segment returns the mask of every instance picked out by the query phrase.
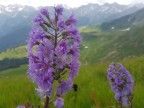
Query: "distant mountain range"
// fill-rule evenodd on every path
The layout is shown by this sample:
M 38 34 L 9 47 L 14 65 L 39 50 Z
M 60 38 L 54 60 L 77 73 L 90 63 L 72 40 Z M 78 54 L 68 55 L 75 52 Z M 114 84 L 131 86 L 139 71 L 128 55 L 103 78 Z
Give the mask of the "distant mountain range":
M 26 42 L 27 36 L 33 25 L 32 20 L 36 13 L 39 8 L 35 8 L 30 6 L 14 5 L 4 6 L 0 5 L 0 51 L 1 51 L 7 48 L 14 47 L 15 47 Z M 116 3 L 110 4 L 107 3 L 103 5 L 93 4 L 84 5 L 80 7 L 76 8 L 65 8 L 65 12 L 64 15 L 66 18 L 69 14 L 74 13 L 78 19 L 78 26 L 94 26 L 101 23 L 108 21 L 110 21 L 135 12 L 142 8 L 143 6 L 144 5 L 138 6 L 140 5 L 120 5 Z M 52 11 L 52 7 L 48 7 L 50 11 Z
M 141 24 L 144 24 L 144 8 L 142 8 L 142 9 L 137 11 L 137 12 L 127 15 L 111 21 L 110 22 L 106 22 L 101 25 L 101 28 L 104 30 L 121 29 L 128 29 L 129 27 L 129 29 L 133 26 Z
M 110 4 L 107 3 L 103 5 L 94 4 L 90 4 L 82 6 L 78 8 L 70 9 L 70 12 L 73 11 L 78 19 L 79 19 L 79 26 L 92 25 L 100 24 L 100 23 L 121 17 L 127 15 L 136 11 L 140 9 L 142 6 L 140 7 L 136 5 L 130 6 L 132 5 L 121 5 L 116 3 Z
M 28 6 L 17 5 L 1 6 L 0 4 L 0 37 L 5 36 L 5 35 L 10 33 L 11 32 L 15 31 L 26 26 L 27 26 L 31 25 L 31 21 L 33 16 L 34 16 L 35 12 L 35 8 Z
M 140 9 L 142 6 L 140 7 L 136 5 L 133 6 L 129 5 L 120 5 L 116 3 L 110 4 L 107 3 L 103 5 L 93 4 L 84 5 L 80 7 L 76 8 L 65 9 L 65 16 L 66 16 L 73 12 L 75 14 L 79 21 L 79 26 L 91 25 L 95 25 L 102 22 L 109 21 L 113 19 L 119 18 L 119 17 L 127 15 L 136 11 Z M 32 18 L 35 16 L 36 12 L 39 8 L 35 8 L 30 6 L 14 5 L 4 6 L 0 5 L 0 37 L 4 36 L 5 34 L 9 34 L 10 32 L 15 31 L 20 28 L 22 28 L 27 25 L 31 25 L 32 21 Z M 51 12 L 52 8 L 53 7 L 48 7 Z

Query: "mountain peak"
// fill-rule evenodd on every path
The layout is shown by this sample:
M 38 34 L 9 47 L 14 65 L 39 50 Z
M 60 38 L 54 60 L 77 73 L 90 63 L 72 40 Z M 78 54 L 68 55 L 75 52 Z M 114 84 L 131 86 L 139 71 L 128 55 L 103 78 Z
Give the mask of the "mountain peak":
M 22 38 L 22 37 L 26 39 L 26 37 L 32 26 L 32 19 L 35 15 L 37 11 L 40 7 L 39 8 L 35 8 L 31 6 L 21 5 L 15 5 L 1 6 L 0 4 L 0 41 L 1 39 L 0 45 L 0 49 L 3 47 L 3 49 L 8 47 L 9 46 L 4 43 L 6 43 L 11 45 L 13 44 L 7 43 L 7 39 L 16 38 Z M 140 8 L 135 7 L 134 6 L 132 10 L 128 5 L 120 5 L 116 3 L 111 4 L 107 4 L 103 5 L 95 4 L 89 3 L 91 4 L 84 5 L 80 7 L 76 8 L 72 8 L 66 9 L 65 7 L 64 16 L 67 17 L 72 13 L 74 13 L 78 20 L 78 26 L 86 26 L 91 25 L 89 26 L 94 26 L 103 22 L 112 20 L 129 14 L 138 10 Z M 47 6 L 51 14 L 52 11 L 52 7 L 51 6 Z M 15 40 L 12 41 L 15 43 L 21 43 L 19 42 L 15 42 Z M 3 45 L 2 45 L 1 41 L 2 42 L 5 44 Z M 22 42 L 24 40 L 23 38 Z M 2 40 L 3 37 L 3 41 Z
M 118 29 L 125 29 L 130 27 L 133 26 L 141 24 L 144 24 L 144 8 L 141 9 L 135 12 L 119 18 L 117 19 L 115 19 L 109 22 L 106 22 L 101 25 L 101 28 L 104 30 L 109 30 L 113 28 Z

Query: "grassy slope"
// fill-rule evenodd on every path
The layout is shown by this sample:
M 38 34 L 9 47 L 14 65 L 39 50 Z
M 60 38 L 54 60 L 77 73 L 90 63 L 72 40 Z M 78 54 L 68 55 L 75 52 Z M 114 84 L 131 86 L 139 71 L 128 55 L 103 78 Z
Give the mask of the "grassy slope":
M 27 78 L 26 74 L 27 66 L 22 66 L 20 67 L 15 69 L 11 69 L 4 71 L 0 72 L 0 108 L 17 108 L 15 107 L 19 104 L 23 104 L 29 101 L 32 101 L 36 106 L 40 101 L 37 95 L 34 90 L 34 84 L 32 84 L 30 80 Z
M 78 76 L 75 80 L 75 83 L 77 83 L 79 87 L 79 88 L 78 92 L 74 92 L 72 91 L 68 93 L 68 94 L 64 96 L 65 100 L 65 108 L 107 108 L 115 105 L 114 95 L 110 88 L 108 80 L 106 78 L 106 70 L 109 64 L 105 63 L 100 63 L 102 64 L 97 64 L 89 66 L 89 65 L 85 66 L 81 66 L 80 71 Z M 1 92 L 0 101 L 0 107 L 3 108 L 15 108 L 16 105 L 22 104 L 28 101 L 29 101 L 35 104 L 35 105 L 39 104 L 43 105 L 42 104 L 34 89 L 35 85 L 27 78 L 26 73 L 27 68 L 26 66 L 22 66 L 21 68 L 7 70 L 7 71 L 0 72 L 0 94 Z M 144 57 L 134 57 L 134 58 L 130 60 L 126 60 L 122 61 L 122 62 L 131 73 L 133 75 L 135 82 L 134 92 L 133 107 L 136 108 L 141 108 L 144 106 L 144 102 L 143 97 L 144 99 L 143 88 L 144 90 L 143 81 L 144 72 L 143 74 L 144 66 L 143 68 L 144 61 Z
M 94 27 L 89 28 L 85 27 L 81 27 L 80 29 L 82 37 L 81 53 L 81 57 L 80 60 L 81 60 L 83 64 L 99 62 L 104 61 L 118 61 L 125 58 L 136 56 L 140 56 L 144 54 L 144 49 L 143 51 L 144 45 L 144 40 L 143 36 L 144 32 L 143 30 L 144 26 L 137 26 L 139 27 L 134 27 L 129 31 L 116 30 L 105 32 L 99 30 L 94 28 Z M 27 47 L 25 46 L 21 46 L 21 47 L 10 49 L 6 50 L 6 51 L 1 53 L 0 56 L 0 60 L 1 60 L 7 57 L 8 58 L 17 58 L 26 57 L 27 54 L 25 48 Z
M 144 54 L 143 50 L 142 50 L 144 46 L 142 40 L 143 42 L 143 27 L 138 28 L 134 28 L 131 32 L 121 31 L 117 30 L 117 31 L 106 32 L 102 32 L 98 30 L 96 31 L 92 29 L 81 28 L 82 34 L 82 38 L 83 42 L 81 46 L 81 64 L 82 64 L 79 75 L 74 81 L 79 85 L 79 91 L 76 93 L 72 91 L 67 95 L 63 97 L 65 97 L 65 108 L 103 108 L 109 108 L 107 107 L 115 105 L 115 101 L 113 97 L 113 94 L 109 86 L 109 83 L 106 78 L 106 71 L 109 62 L 113 61 L 121 61 L 123 58 L 123 64 L 129 69 L 132 74 L 135 80 L 134 99 L 134 108 L 142 108 L 144 105 L 143 83 L 143 79 L 144 73 L 143 74 L 144 66 L 143 68 L 144 61 L 144 57 L 134 57 L 137 56 L 141 56 Z M 27 66 L 22 66 L 22 67 L 14 69 L 7 70 L 0 73 L 0 108 L 15 108 L 18 104 L 22 104 L 29 101 L 35 104 L 35 105 L 40 104 L 40 100 L 34 90 L 35 85 L 30 81 L 28 79 L 26 75 Z M 0 60 L 6 57 L 11 58 L 20 58 L 26 56 L 25 46 L 24 46 L 13 49 L 10 49 L 0 54 Z M 104 61 L 108 63 L 95 64 L 100 61 Z M 91 66 L 87 63 L 92 63 Z
M 114 32 L 109 33 L 100 31 L 100 30 L 93 28 L 81 27 L 83 28 L 80 28 L 81 33 L 82 37 L 81 54 L 81 58 L 80 58 L 83 63 L 88 62 L 93 62 L 93 60 L 98 60 L 98 59 L 100 55 L 104 55 L 105 57 L 105 53 L 101 52 L 103 53 L 99 55 L 97 52 L 97 54 L 93 56 L 97 51 L 97 49 L 104 47 L 102 46 L 108 43 L 111 43 L 117 36 L 112 35 L 110 34 L 114 34 L 118 33 L 114 31 Z M 5 58 L 10 58 L 8 59 L 15 58 L 21 58 L 26 57 L 27 54 L 26 49 L 26 45 L 21 46 L 16 48 L 8 49 L 5 51 L 1 53 L 0 54 L 0 60 L 3 60 Z M 123 34 L 125 32 L 119 32 L 119 34 Z
M 14 58 L 21 58 L 26 57 L 27 53 L 26 52 L 26 46 L 24 45 L 16 48 L 7 49 L 6 51 L 5 51 L 1 53 L 0 54 L 0 60 L 4 59 L 5 58 L 11 58 L 9 59 Z
M 144 37 L 143 39 L 144 30 L 143 32 L 144 24 L 143 26 L 139 26 L 131 28 L 131 30 L 129 31 L 116 30 L 105 32 L 96 32 L 86 33 L 82 33 L 83 37 L 84 44 L 85 44 L 89 47 L 86 49 L 82 50 L 82 57 L 90 63 L 110 61 L 110 62 L 114 61 L 118 61 L 126 58 L 130 58 L 134 56 L 140 56 L 144 54 L 144 49 L 143 51 L 144 45 Z

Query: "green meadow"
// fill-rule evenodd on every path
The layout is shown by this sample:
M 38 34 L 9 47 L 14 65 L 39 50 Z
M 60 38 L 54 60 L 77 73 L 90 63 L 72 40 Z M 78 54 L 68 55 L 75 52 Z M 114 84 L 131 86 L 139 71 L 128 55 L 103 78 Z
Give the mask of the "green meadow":
M 134 95 L 133 102 L 133 108 L 144 108 L 144 91 L 143 93 L 144 87 L 144 55 L 143 57 L 144 52 L 143 47 L 144 47 L 144 43 L 142 43 L 143 39 L 143 27 L 136 27 L 132 28 L 132 31 L 123 31 L 119 30 L 109 31 L 104 32 L 98 29 L 92 28 L 88 28 L 84 27 L 80 29 L 82 37 L 82 43 L 80 47 L 81 52 L 80 63 L 81 61 L 81 66 L 79 71 L 79 75 L 73 80 L 78 86 L 78 91 L 76 92 L 72 90 L 67 94 L 65 96 L 64 94 L 65 102 L 64 108 L 116 108 L 116 102 L 114 98 L 114 94 L 111 90 L 109 83 L 106 77 L 107 73 L 107 69 L 111 62 L 119 62 L 123 64 L 129 71 L 132 75 L 135 82 L 134 90 L 133 91 Z M 39 105 L 43 106 L 43 102 L 35 91 L 36 85 L 32 83 L 32 81 L 28 78 L 27 73 L 27 63 L 16 68 L 7 69 L 0 72 L 0 108 L 15 108 L 19 105 L 23 105 L 28 102 L 31 102 L 35 106 Z M 13 59 L 18 59 L 26 57 L 26 53 L 25 46 L 26 45 L 15 48 L 8 49 L 0 54 L 0 61 L 6 58 Z M 54 108 L 53 104 L 51 104 L 51 108 Z
M 65 100 L 65 104 L 64 108 L 116 108 L 115 106 L 116 102 L 114 99 L 114 94 L 111 90 L 110 85 L 109 87 L 109 82 L 106 77 L 107 72 L 106 71 L 109 64 L 107 63 L 97 63 L 99 64 L 91 65 L 82 65 L 80 69 L 79 74 L 74 80 L 74 81 L 78 86 L 78 90 L 77 92 L 71 91 L 67 94 L 64 96 Z M 26 74 L 27 69 L 26 65 L 21 66 L 21 67 L 0 72 L 0 94 L 1 92 L 0 101 L 0 108 L 16 108 L 17 105 L 22 105 L 27 102 L 31 102 L 35 105 L 43 105 L 43 100 L 42 102 L 35 90 L 36 85 L 32 83 Z M 138 57 L 131 59 L 122 61 L 122 62 L 132 75 L 135 81 L 134 91 L 133 106 L 135 108 L 142 108 L 144 105 L 144 94 L 143 92 L 144 88 L 144 84 L 143 80 L 144 72 L 143 73 L 144 68 L 143 63 L 144 65 L 144 57 Z

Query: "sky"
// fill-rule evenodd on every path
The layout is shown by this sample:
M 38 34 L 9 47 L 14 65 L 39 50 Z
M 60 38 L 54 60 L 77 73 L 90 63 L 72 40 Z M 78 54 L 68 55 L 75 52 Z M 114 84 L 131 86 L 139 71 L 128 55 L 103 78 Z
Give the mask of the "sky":
M 120 4 L 129 4 L 140 3 L 144 3 L 144 0 L 0 0 L 0 5 L 4 5 L 15 4 L 28 5 L 36 7 L 43 6 L 53 6 L 57 4 L 64 4 L 69 7 L 77 7 L 81 5 L 84 5 L 90 3 L 96 3 L 103 4 L 107 2 L 109 3 L 113 3 L 116 2 Z

